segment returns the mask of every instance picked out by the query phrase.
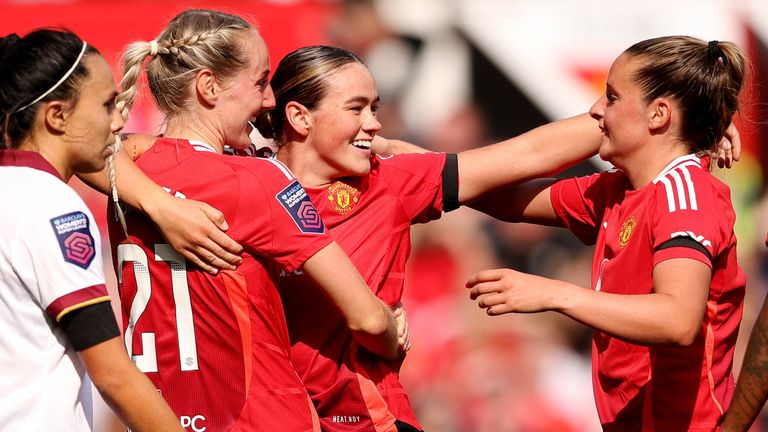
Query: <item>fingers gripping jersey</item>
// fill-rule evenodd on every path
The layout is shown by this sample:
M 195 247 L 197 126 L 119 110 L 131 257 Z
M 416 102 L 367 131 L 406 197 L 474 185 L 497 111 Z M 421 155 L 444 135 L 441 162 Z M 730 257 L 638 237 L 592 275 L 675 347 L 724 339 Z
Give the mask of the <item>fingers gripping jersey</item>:
M 336 242 L 343 248 L 375 294 L 388 305 L 395 305 L 402 297 L 406 263 L 410 250 L 410 228 L 412 224 L 440 218 L 443 207 L 443 187 L 442 176 L 446 161 L 446 154 L 426 153 L 372 159 L 370 175 L 340 180 L 325 189 L 307 189 Z M 356 345 L 341 316 L 304 275 L 288 274 L 280 281 L 293 347 L 293 361 L 317 408 L 324 431 L 367 431 L 376 432 L 394 430 L 395 418 L 418 427 L 418 422 L 396 371 L 386 362 Z
M 104 282 L 100 234 L 92 216 L 86 205 L 73 189 L 63 182 L 53 167 L 37 153 L 0 149 L 0 198 L 3 208 L 0 212 L 0 225 L 4 230 L 0 238 L 0 354 L 0 429 L 18 431 L 49 430 L 90 431 L 86 413 L 92 412 L 89 381 L 83 381 L 85 369 L 58 321 L 69 312 L 89 305 L 110 301 Z
M 628 343 L 597 331 L 593 333 L 593 383 L 598 411 L 605 430 L 714 430 L 730 401 L 734 385 L 731 371 L 734 348 L 742 311 L 745 277 L 736 260 L 736 240 L 733 230 L 735 218 L 728 188 L 712 176 L 697 157 L 690 155 L 675 159 L 652 183 L 635 191 L 622 171 L 614 171 L 558 182 L 551 189 L 552 204 L 563 223 L 587 244 L 596 244 L 592 272 L 592 289 L 619 294 L 647 294 L 653 291 L 652 268 L 660 262 L 675 258 L 689 258 L 703 262 L 712 268 L 712 279 L 700 333 L 690 347 L 681 347 L 657 345 L 648 347 Z
M 235 271 L 226 271 L 214 277 L 189 264 L 165 242 L 151 222 L 135 211 L 128 214 L 129 239 L 124 238 L 118 225 L 110 221 L 113 244 L 119 243 L 114 254 L 119 278 L 127 347 L 138 367 L 151 378 L 188 430 L 228 431 L 304 431 L 318 429 L 307 393 L 290 362 L 288 338 L 284 315 L 275 284 L 276 277 L 283 268 L 291 272 L 331 241 L 311 202 L 288 170 L 277 162 L 251 158 L 228 157 L 194 150 L 187 141 L 162 139 L 138 160 L 138 166 L 175 196 L 205 201 L 223 212 L 230 227 L 228 234 L 245 248 L 243 264 Z

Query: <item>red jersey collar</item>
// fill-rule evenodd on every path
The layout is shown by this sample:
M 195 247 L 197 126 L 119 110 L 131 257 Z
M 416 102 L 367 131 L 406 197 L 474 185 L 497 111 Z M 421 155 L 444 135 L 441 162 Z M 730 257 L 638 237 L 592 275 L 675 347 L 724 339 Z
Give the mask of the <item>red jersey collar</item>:
M 27 167 L 46 172 L 54 176 L 60 180 L 64 181 L 56 169 L 44 158 L 38 152 L 29 151 L 6 149 L 2 149 L 0 152 L 0 166 L 14 166 Z

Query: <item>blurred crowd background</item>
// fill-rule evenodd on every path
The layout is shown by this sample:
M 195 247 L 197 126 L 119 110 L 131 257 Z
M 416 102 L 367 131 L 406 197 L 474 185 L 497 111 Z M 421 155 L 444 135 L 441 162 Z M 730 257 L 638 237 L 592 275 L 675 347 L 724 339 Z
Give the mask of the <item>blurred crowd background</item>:
M 632 43 L 651 37 L 675 34 L 734 41 L 746 51 L 752 63 L 753 82 L 738 119 L 744 146 L 743 158 L 733 169 L 715 171 L 730 186 L 738 217 L 739 259 L 748 276 L 746 304 L 735 368 L 740 366 L 744 346 L 768 287 L 768 257 L 764 243 L 768 224 L 768 198 L 766 191 L 768 95 L 765 86 L 768 69 L 768 2 L 737 0 L 614 1 L 606 0 L 331 0 L 123 1 L 70 0 L 22 1 L 0 0 L 0 33 L 23 33 L 40 26 L 63 25 L 98 47 L 118 72 L 118 57 L 125 44 L 135 40 L 152 40 L 172 16 L 189 7 L 214 8 L 241 15 L 256 23 L 269 46 L 273 68 L 284 54 L 303 45 L 330 44 L 345 47 L 363 56 L 376 78 L 381 101 L 382 136 L 405 139 L 437 151 L 456 152 L 508 138 L 547 122 L 585 112 L 603 91 L 605 77 L 613 59 Z M 431 224 L 415 226 L 404 301 L 409 316 L 413 347 L 402 369 L 402 379 L 425 430 L 434 432 L 559 431 L 586 432 L 600 430 L 591 393 L 589 330 L 554 313 L 489 318 L 469 300 L 463 282 L 479 269 L 507 267 L 589 286 L 592 249 L 584 246 L 566 231 L 521 224 L 504 224 L 469 209 L 460 209 Z M 124 131 L 161 131 L 162 121 L 146 97 L 137 106 Z M 81 184 L 76 186 L 105 227 L 105 198 Z M 608 168 L 600 160 L 589 160 L 559 175 L 581 175 Z M 121 430 L 103 406 L 96 412 L 96 431 Z M 117 290 L 110 259 L 106 259 L 110 290 Z M 768 430 L 768 417 L 755 426 L 752 431 Z

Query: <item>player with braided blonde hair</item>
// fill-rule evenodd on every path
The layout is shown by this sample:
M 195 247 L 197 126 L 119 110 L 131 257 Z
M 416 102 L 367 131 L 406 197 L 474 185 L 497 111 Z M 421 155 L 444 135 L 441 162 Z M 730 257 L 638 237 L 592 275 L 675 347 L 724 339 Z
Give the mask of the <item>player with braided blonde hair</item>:
M 147 66 L 147 77 L 158 77 L 151 80 L 149 84 L 158 106 L 165 113 L 181 114 L 184 109 L 183 104 L 188 102 L 181 95 L 185 95 L 190 73 L 195 72 L 197 61 L 214 66 L 224 74 L 230 73 L 242 62 L 227 48 L 237 40 L 239 31 L 251 28 L 251 24 L 239 17 L 223 25 L 210 16 L 199 14 L 192 18 L 198 22 L 193 26 L 180 26 L 166 29 L 155 41 L 131 43 L 126 49 L 122 60 L 124 65 L 131 65 L 124 68 L 121 89 L 116 105 L 124 119 L 128 119 L 131 108 L 139 94 L 136 84 L 142 72 L 144 60 L 150 56 Z M 118 202 L 118 188 L 115 174 L 117 153 L 108 158 L 107 174 L 110 192 L 114 204 Z M 218 235 L 217 243 L 229 249 L 217 252 L 225 264 L 239 264 L 239 260 L 229 252 L 239 252 L 237 245 Z M 215 272 L 213 265 L 222 266 L 214 257 L 201 262 L 200 257 L 185 253 L 185 257 L 207 270 Z M 121 206 L 115 205 L 116 214 L 125 231 L 126 225 Z M 170 56 L 174 58 L 173 62 L 153 61 L 158 56 Z M 203 208 L 213 221 L 217 215 L 215 209 Z M 121 150 L 121 141 L 118 136 L 116 151 Z M 209 29 L 197 32 L 196 30 L 210 25 Z M 131 165 L 123 165 L 125 169 L 133 170 Z M 159 226 L 162 230 L 165 226 L 160 219 Z M 208 249 L 214 250 L 215 246 L 209 243 Z M 165 209 L 174 209 L 167 205 Z M 169 239 L 169 243 L 174 243 L 173 239 Z
M 175 19 L 154 41 L 131 43 L 124 52 L 123 59 L 124 71 L 121 86 L 122 91 L 118 98 L 118 107 L 125 118 L 139 93 L 135 85 L 142 72 L 144 60 L 148 59 L 146 65 L 148 84 L 160 110 L 164 113 L 177 115 L 186 112 L 192 95 L 187 91 L 191 78 L 204 66 L 216 70 L 219 75 L 224 76 L 234 73 L 245 64 L 246 60 L 239 57 L 232 47 L 242 43 L 242 31 L 256 31 L 251 24 L 239 17 L 211 11 L 194 10 L 186 12 Z M 250 131 L 246 124 L 242 129 L 246 136 Z M 257 84 L 264 86 L 264 81 Z
M 393 313 L 373 295 L 340 247 L 333 242 L 308 195 L 284 164 L 273 160 L 223 157 L 224 147 L 240 150 L 251 145 L 249 120 L 275 105 L 268 79 L 269 59 L 266 45 L 252 25 L 238 16 L 207 10 L 190 10 L 177 15 L 154 41 L 131 43 L 122 59 L 125 72 L 118 106 L 126 116 L 136 96 L 136 83 L 145 63 L 149 87 L 160 110 L 166 115 L 166 134 L 135 162 L 149 177 L 177 197 L 204 201 L 220 209 L 231 224 L 229 234 L 244 247 L 243 262 L 235 271 L 222 271 L 215 277 L 190 264 L 171 249 L 150 220 L 137 211 L 127 211 L 127 237 L 112 220 L 110 228 L 126 328 L 126 344 L 137 365 L 151 378 L 185 425 L 193 429 L 224 430 L 303 431 L 321 429 L 306 389 L 290 363 L 290 348 L 285 318 L 275 283 L 281 271 L 292 272 L 299 269 L 313 279 L 342 315 L 356 342 L 375 354 L 394 361 L 399 352 Z

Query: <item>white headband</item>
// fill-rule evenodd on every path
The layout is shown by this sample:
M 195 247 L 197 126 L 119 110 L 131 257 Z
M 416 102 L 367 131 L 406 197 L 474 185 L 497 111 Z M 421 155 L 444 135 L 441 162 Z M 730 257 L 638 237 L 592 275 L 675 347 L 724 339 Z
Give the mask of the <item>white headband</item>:
M 87 47 L 87 43 L 83 40 L 83 45 L 81 50 L 77 58 L 74 63 L 71 67 L 58 82 L 55 83 L 51 88 L 28 104 L 14 111 L 16 113 L 22 111 L 38 102 L 47 96 L 52 92 L 66 80 L 74 71 L 80 62 L 85 52 Z

